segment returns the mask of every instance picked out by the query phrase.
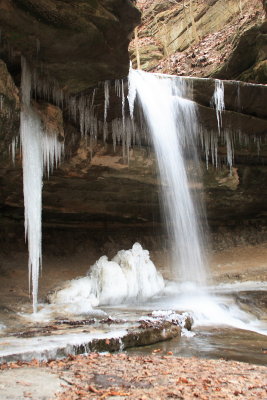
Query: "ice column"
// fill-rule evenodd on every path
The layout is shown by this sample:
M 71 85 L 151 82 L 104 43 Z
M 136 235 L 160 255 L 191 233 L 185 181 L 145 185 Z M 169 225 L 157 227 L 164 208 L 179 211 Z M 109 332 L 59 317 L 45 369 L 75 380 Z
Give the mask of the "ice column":
M 28 245 L 29 257 L 28 261 L 29 275 L 29 286 L 32 290 L 33 312 L 37 311 L 39 273 L 42 262 L 42 190 L 43 167 L 47 167 L 48 175 L 53 166 L 59 162 L 64 148 L 62 143 L 58 142 L 57 137 L 53 135 L 48 135 L 44 133 L 38 116 L 31 107 L 31 73 L 24 58 L 22 58 L 22 70 L 21 85 L 22 103 L 20 135 L 22 150 L 23 181 L 24 201 L 25 227 L 25 236 L 28 241 Z
M 22 147 L 23 167 L 23 182 L 24 198 L 25 220 L 25 235 L 28 240 L 28 245 L 29 257 L 28 261 L 29 275 L 29 284 L 32 289 L 33 311 L 37 312 L 37 299 L 39 272 L 42 261 L 42 249 L 41 218 L 42 200 L 41 196 L 42 190 L 42 177 L 43 165 L 42 142 L 42 138 L 40 122 L 38 118 L 33 111 L 30 104 L 31 92 L 31 74 L 25 60 L 22 57 L 22 77 L 21 82 L 22 102 L 21 121 L 20 134 Z

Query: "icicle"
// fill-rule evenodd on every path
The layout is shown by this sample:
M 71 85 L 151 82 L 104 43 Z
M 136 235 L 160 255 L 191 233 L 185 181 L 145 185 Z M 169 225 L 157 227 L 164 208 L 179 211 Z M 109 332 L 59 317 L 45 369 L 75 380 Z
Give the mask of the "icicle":
M 234 152 L 233 145 L 230 134 L 229 130 L 226 130 L 225 135 L 226 146 L 227 152 L 227 164 L 228 164 L 230 168 L 230 173 L 232 170 L 234 156 Z
M 224 85 L 223 81 L 216 79 L 215 82 L 215 88 L 213 96 L 211 102 L 211 104 L 215 107 L 219 134 L 221 130 L 222 126 L 222 111 L 225 110 L 224 95 Z
M 109 87 L 110 83 L 109 81 L 105 81 L 104 84 L 104 122 L 106 122 L 107 118 L 107 112 L 109 105 Z
M 96 90 L 95 88 L 93 91 L 91 105 L 91 107 L 93 107 L 95 98 Z
M 21 123 L 20 132 L 22 148 L 23 162 L 23 183 L 24 197 L 25 219 L 25 235 L 28 239 L 29 261 L 28 260 L 29 276 L 29 286 L 32 287 L 33 311 L 37 312 L 37 300 L 39 272 L 42 263 L 41 238 L 41 215 L 42 201 L 41 197 L 42 187 L 42 170 L 43 166 L 41 125 L 39 119 L 32 110 L 30 105 L 31 83 L 31 74 L 24 58 L 22 58 L 22 78 L 21 82 L 22 100 Z
M 82 136 L 85 136 L 85 106 L 86 108 L 85 98 L 86 97 L 82 96 L 79 98 L 78 105 L 79 116 L 80 126 L 80 131 Z
M 116 79 L 115 82 L 115 92 L 118 97 L 121 97 L 121 81 L 118 79 Z
M 202 148 L 203 149 L 205 154 L 206 165 L 207 171 L 209 167 L 209 159 L 211 143 L 210 142 L 210 134 L 207 130 L 202 127 L 201 128 L 200 133 L 200 137 Z
M 58 166 L 64 153 L 64 144 L 63 142 L 59 142 L 57 136 L 55 135 L 51 135 L 43 134 L 42 139 L 42 148 L 43 158 L 44 168 L 46 168 L 48 178 L 50 174 L 50 171 L 52 174 L 54 167 L 54 166 Z
M 25 213 L 25 236 L 28 240 L 29 260 L 28 259 L 29 277 L 29 287 L 32 288 L 33 311 L 37 313 L 38 287 L 39 273 L 42 262 L 42 231 L 41 227 L 42 199 L 42 187 L 43 167 L 46 167 L 48 174 L 53 169 L 54 163 L 57 165 L 63 152 L 63 144 L 59 143 L 56 136 L 50 136 L 44 135 L 39 117 L 33 110 L 30 103 L 31 95 L 31 84 L 32 82 L 31 73 L 27 65 L 26 60 L 22 57 L 21 63 L 22 71 L 21 84 L 22 104 L 20 134 L 22 150 L 23 178 L 24 203 Z
M 109 89 L 110 83 L 108 80 L 104 82 L 104 116 L 103 133 L 103 141 L 105 144 L 108 134 L 107 117 L 107 112 L 109 105 Z
M 116 147 L 117 143 L 119 143 L 121 139 L 122 133 L 122 124 L 120 120 L 116 118 L 117 119 L 112 120 L 111 127 L 112 125 L 112 133 L 113 145 L 114 151 L 116 151 Z
M 128 85 L 128 95 L 127 97 L 129 106 L 130 114 L 130 115 L 133 120 L 134 104 L 136 97 L 137 92 L 135 84 L 135 81 L 132 79 L 131 78 L 132 69 L 131 68 L 129 72 Z
M 122 78 L 121 83 L 121 90 L 122 106 L 122 121 L 124 127 L 125 119 L 125 101 L 124 86 L 124 82 Z
M 69 99 L 68 106 L 70 117 L 74 120 L 72 121 L 77 122 L 77 109 L 78 109 L 77 105 L 77 101 L 76 97 L 72 97 Z
M 15 165 L 16 149 L 17 151 L 18 143 L 18 138 L 17 136 L 12 139 L 11 150 L 12 161 L 13 165 Z

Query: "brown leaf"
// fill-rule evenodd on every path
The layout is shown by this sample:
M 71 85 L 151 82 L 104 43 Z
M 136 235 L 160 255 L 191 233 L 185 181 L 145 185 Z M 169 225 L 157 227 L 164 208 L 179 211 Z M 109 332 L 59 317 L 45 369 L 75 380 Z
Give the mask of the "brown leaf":
M 188 379 L 187 379 L 183 377 L 179 377 L 179 378 L 176 383 L 176 384 L 183 383 L 187 383 L 185 384 L 189 383 Z
M 88 388 L 89 391 L 95 393 L 102 393 L 102 392 L 98 390 L 94 387 L 93 387 L 91 384 Z

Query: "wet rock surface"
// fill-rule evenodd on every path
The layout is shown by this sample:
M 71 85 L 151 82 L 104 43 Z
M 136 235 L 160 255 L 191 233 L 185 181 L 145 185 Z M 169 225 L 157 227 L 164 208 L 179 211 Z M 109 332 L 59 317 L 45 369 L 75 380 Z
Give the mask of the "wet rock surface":
M 253 314 L 256 315 L 257 318 L 261 320 L 267 320 L 267 292 L 265 291 L 256 291 L 253 293 L 249 293 L 245 291 L 239 293 L 236 298 L 239 306 L 246 311 L 253 310 Z
M 182 336 L 181 335 L 182 328 L 187 329 L 191 329 L 192 323 L 192 318 L 188 315 L 181 315 L 173 313 L 173 320 L 162 317 L 150 317 L 148 321 L 144 320 L 140 321 L 117 321 L 111 318 L 100 320 L 95 319 L 87 320 L 54 321 L 48 325 L 40 324 L 22 332 L 13 334 L 6 338 L 5 349 L 3 346 L 3 337 L 0 346 L 0 359 L 2 363 L 8 361 L 14 361 L 37 358 L 39 360 L 62 357 L 71 354 L 77 355 L 95 351 L 100 352 L 111 352 L 124 350 L 129 348 L 150 345 Z

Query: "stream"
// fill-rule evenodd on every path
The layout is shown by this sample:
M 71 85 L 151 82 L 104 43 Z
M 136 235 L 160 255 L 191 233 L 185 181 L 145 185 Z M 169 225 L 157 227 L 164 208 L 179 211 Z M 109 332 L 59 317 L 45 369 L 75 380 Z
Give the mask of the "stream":
M 130 354 L 137 354 L 142 355 L 157 352 L 165 353 L 172 352 L 175 356 L 188 357 L 195 357 L 232 360 L 240 361 L 262 365 L 267 365 L 267 287 L 266 283 L 256 282 L 243 282 L 245 283 L 223 284 L 209 289 L 212 295 L 220 298 L 221 306 L 225 311 L 225 315 L 229 317 L 228 325 L 224 324 L 223 320 L 215 322 L 204 316 L 200 316 L 198 312 L 193 317 L 195 321 L 191 332 L 182 334 L 182 338 L 175 338 L 169 341 L 163 342 L 148 346 L 133 348 L 126 351 Z M 178 297 L 168 297 L 163 300 L 159 299 L 155 300 L 154 304 L 150 303 L 144 309 L 140 304 L 140 309 L 125 310 L 120 308 L 115 313 L 125 318 L 132 318 L 133 313 L 144 315 L 154 309 L 167 309 L 166 304 L 174 305 Z M 107 310 L 113 314 L 115 308 Z M 243 329 L 238 326 L 244 324 Z M 237 326 L 231 326 L 231 323 Z M 196 316 L 198 321 L 195 320 Z

